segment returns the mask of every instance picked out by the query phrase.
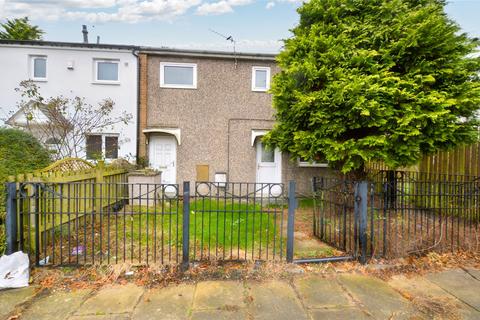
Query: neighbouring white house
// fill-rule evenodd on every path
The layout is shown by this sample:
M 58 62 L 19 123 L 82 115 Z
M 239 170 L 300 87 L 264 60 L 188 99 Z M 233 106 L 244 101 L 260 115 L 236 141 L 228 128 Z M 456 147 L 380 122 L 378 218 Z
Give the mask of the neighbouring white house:
M 137 51 L 134 46 L 82 43 L 73 43 L 42 41 L 32 41 L 0 40 L 0 71 L 2 75 L 0 79 L 0 126 L 5 125 L 15 127 L 24 128 L 27 118 L 18 106 L 22 98 L 19 92 L 15 90 L 23 80 L 32 80 L 39 88 L 41 96 L 45 98 L 62 96 L 69 98 L 79 97 L 84 98 L 86 103 L 93 105 L 97 105 L 106 99 L 110 99 L 115 103 L 111 116 L 117 116 L 125 113 L 132 116 L 128 124 L 119 123 L 97 132 L 89 132 L 83 141 L 84 146 L 80 146 L 82 151 L 80 156 L 84 158 L 91 158 L 101 156 L 108 161 L 117 158 L 136 159 L 137 141 L 137 118 L 138 76 Z M 48 121 L 48 112 L 41 107 L 36 110 L 39 122 Z M 47 144 L 56 144 L 56 137 L 38 136 L 41 141 Z

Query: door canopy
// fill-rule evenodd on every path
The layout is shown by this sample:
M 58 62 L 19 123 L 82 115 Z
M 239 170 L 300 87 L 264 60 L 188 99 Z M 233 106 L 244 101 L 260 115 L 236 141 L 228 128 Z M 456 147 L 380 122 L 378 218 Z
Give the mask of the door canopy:
M 261 129 L 263 130 L 259 130 L 253 129 L 251 133 L 251 146 L 253 147 L 257 138 L 257 137 L 261 137 L 267 134 L 269 130 Z
M 178 128 L 149 128 L 143 130 L 143 133 L 147 134 L 148 133 L 164 133 L 172 135 L 176 138 L 178 145 L 181 145 L 181 130 Z

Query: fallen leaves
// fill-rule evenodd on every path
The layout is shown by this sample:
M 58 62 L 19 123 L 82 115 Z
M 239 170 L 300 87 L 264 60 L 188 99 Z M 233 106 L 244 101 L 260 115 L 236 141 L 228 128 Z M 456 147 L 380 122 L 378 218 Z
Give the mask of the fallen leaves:
M 480 269 L 480 253 L 470 252 L 442 253 L 431 252 L 423 256 L 418 257 L 412 256 L 405 258 L 389 260 L 384 260 L 372 261 L 365 270 L 366 273 L 374 275 L 384 280 L 386 280 L 397 274 L 414 275 L 421 275 L 430 272 L 437 272 L 448 269 L 471 267 Z
M 371 260 L 369 264 L 363 265 L 355 261 L 332 263 L 296 265 L 293 269 L 291 264 L 280 262 L 235 262 L 215 261 L 195 263 L 184 273 L 179 266 L 150 265 L 150 266 L 128 264 L 108 265 L 73 268 L 33 268 L 32 273 L 32 284 L 38 284 L 43 288 L 50 288 L 70 290 L 75 289 L 96 289 L 109 284 L 126 284 L 132 282 L 139 286 L 150 287 L 159 287 L 186 282 L 194 282 L 206 280 L 246 280 L 261 281 L 271 279 L 291 279 L 295 277 L 312 274 L 356 273 L 373 275 L 386 280 L 397 274 L 412 275 L 419 275 L 429 272 L 435 272 L 451 268 L 471 267 L 480 269 L 480 253 L 459 252 L 442 254 L 436 253 L 430 253 L 421 257 L 411 257 L 393 260 Z
M 462 319 L 459 313 L 456 305 L 450 301 L 445 299 L 435 298 L 415 297 L 410 300 L 419 311 L 424 314 L 432 318 L 437 319 L 446 319 L 453 320 Z

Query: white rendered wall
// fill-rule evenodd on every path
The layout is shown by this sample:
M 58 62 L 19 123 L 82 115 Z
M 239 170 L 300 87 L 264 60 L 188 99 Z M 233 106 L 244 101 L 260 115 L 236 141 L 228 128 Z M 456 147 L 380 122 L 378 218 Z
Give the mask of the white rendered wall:
M 7 120 L 11 112 L 18 110 L 17 104 L 21 99 L 20 94 L 15 91 L 21 81 L 30 79 L 30 55 L 47 55 L 47 82 L 36 82 L 40 89 L 41 95 L 46 98 L 61 95 L 72 98 L 76 96 L 83 97 L 87 103 L 94 105 L 109 97 L 116 103 L 111 116 L 121 115 L 124 111 L 134 116 L 128 125 L 118 123 L 111 131 L 110 127 L 105 133 L 119 133 L 119 157 L 134 159 L 136 152 L 137 108 L 137 60 L 130 50 L 78 48 L 33 46 L 0 44 L 0 126 Z M 119 59 L 119 84 L 100 84 L 94 82 L 94 59 Z M 74 64 L 74 69 L 70 71 L 67 67 L 72 60 Z

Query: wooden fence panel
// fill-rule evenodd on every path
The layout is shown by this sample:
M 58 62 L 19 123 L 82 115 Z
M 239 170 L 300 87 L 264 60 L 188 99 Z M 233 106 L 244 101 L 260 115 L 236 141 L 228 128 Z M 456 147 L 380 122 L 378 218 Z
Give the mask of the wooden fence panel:
M 480 176 L 480 143 L 464 146 L 463 146 L 448 152 L 440 152 L 434 155 L 426 157 L 421 161 L 417 171 L 431 173 L 438 173 L 452 175 Z
M 408 168 L 399 168 L 395 170 L 401 171 L 404 170 L 409 171 L 413 171 L 436 174 L 442 174 L 452 176 L 456 175 L 475 176 L 480 176 L 480 142 L 473 144 L 459 147 L 459 148 L 449 151 L 440 152 L 433 155 L 424 157 L 417 166 L 413 166 Z M 380 162 L 373 163 L 370 163 L 368 167 L 374 171 L 383 170 L 390 170 L 387 166 Z
M 10 176 L 9 181 L 18 183 L 16 188 L 20 187 L 20 183 L 31 182 L 44 182 L 49 183 L 40 189 L 38 196 L 38 209 L 50 214 L 42 215 L 43 219 L 39 220 L 40 240 L 40 245 L 45 242 L 50 235 L 55 232 L 54 226 L 69 224 L 76 226 L 80 218 L 90 215 L 95 212 L 100 212 L 104 208 L 128 196 L 125 188 L 112 188 L 110 184 L 127 182 L 127 169 L 105 166 L 102 160 L 96 167 L 72 166 L 77 169 L 69 172 L 70 165 L 66 165 L 64 161 L 60 161 L 58 165 L 52 165 L 43 170 L 37 171 L 33 173 Z M 27 237 L 31 240 L 30 246 L 34 248 L 34 229 L 35 201 L 25 201 L 20 209 L 24 212 L 28 211 L 29 215 L 24 215 L 24 224 L 30 224 L 32 234 Z M 33 200 L 35 192 L 32 184 L 26 184 L 23 191 Z M 71 162 L 76 159 L 67 159 Z

